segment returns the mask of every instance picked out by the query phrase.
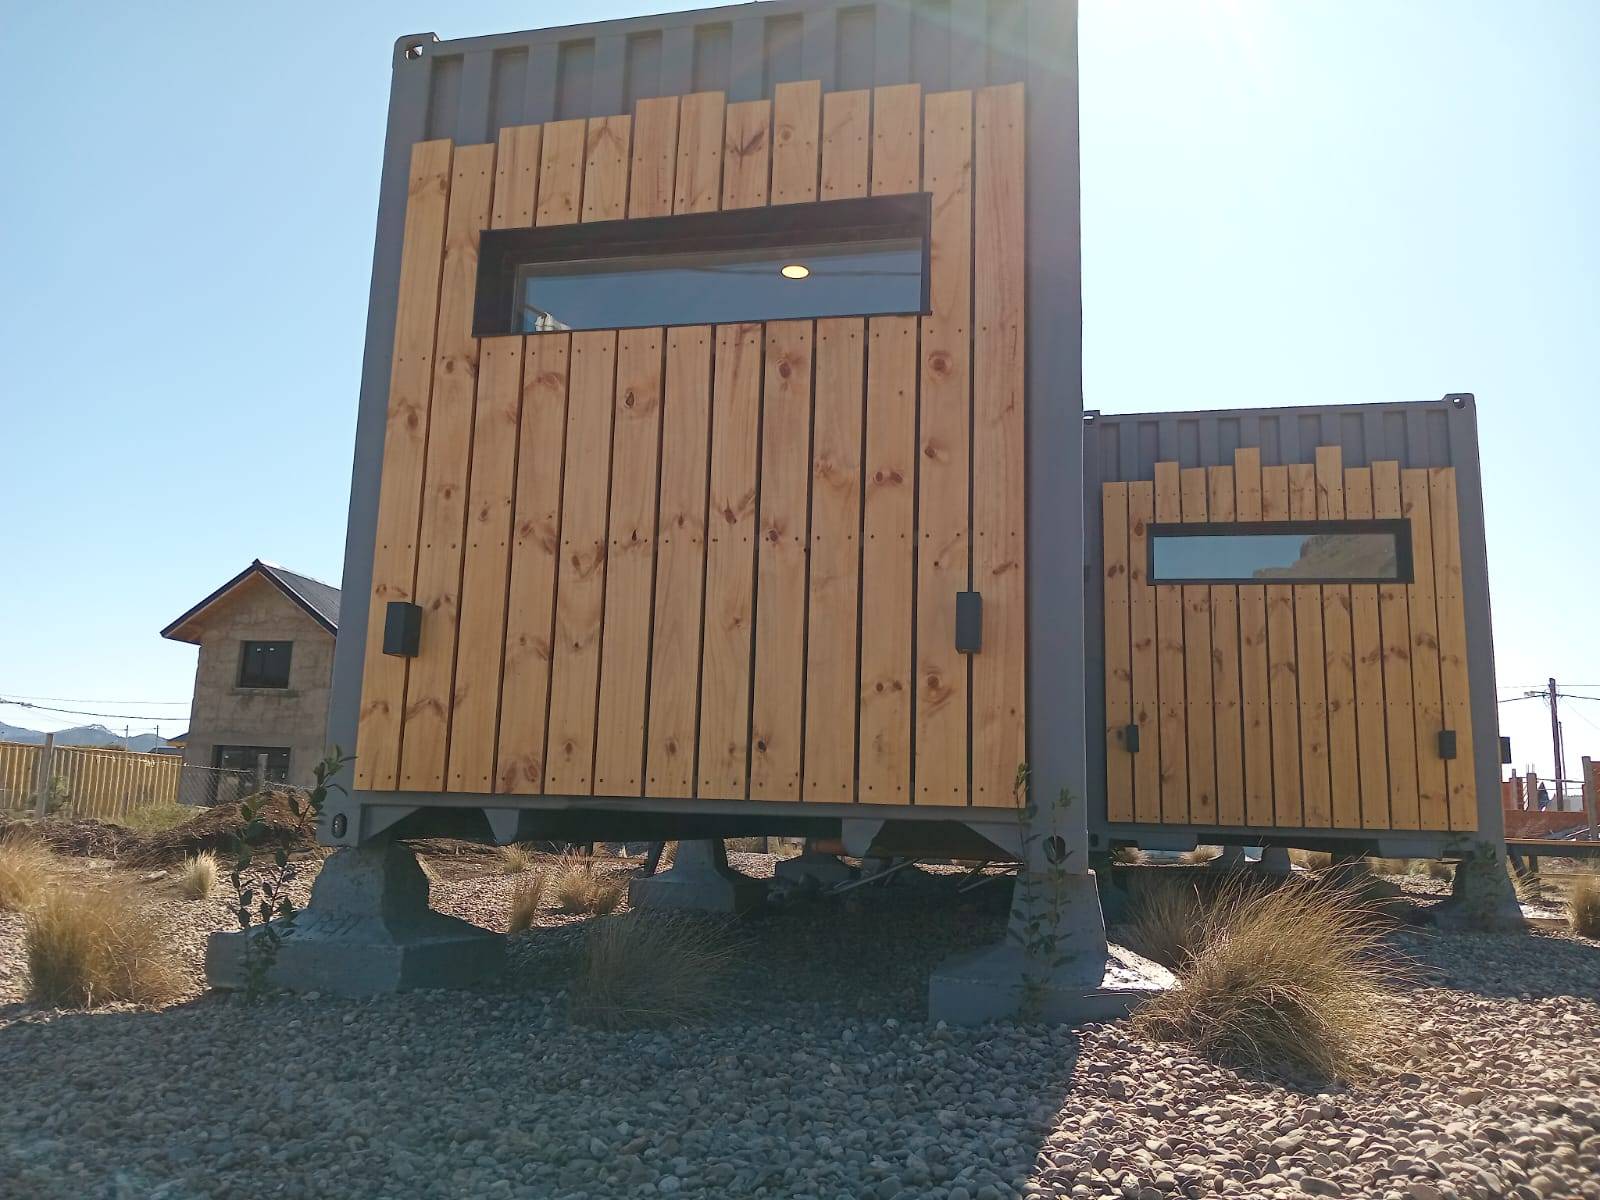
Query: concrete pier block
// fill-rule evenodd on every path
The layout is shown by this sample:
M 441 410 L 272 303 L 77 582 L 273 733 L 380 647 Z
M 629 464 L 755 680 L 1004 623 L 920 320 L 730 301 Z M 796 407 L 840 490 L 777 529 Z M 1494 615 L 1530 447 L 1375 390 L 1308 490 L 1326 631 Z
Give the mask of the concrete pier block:
M 402 843 L 385 841 L 340 849 L 328 858 L 314 884 L 308 907 L 298 915 L 280 948 L 267 980 L 273 986 L 299 991 L 317 990 L 351 997 L 419 988 L 460 988 L 497 973 L 504 963 L 504 936 L 430 909 L 428 880 L 411 849 Z M 246 940 L 253 932 L 212 933 L 207 943 L 206 972 L 211 986 L 236 989 L 245 985 Z
M 729 865 L 724 842 L 720 839 L 680 840 L 671 868 L 649 877 L 636 877 L 630 881 L 630 903 L 633 908 L 678 909 L 741 915 L 763 907 L 768 884 L 735 871 Z
M 802 886 L 813 885 L 826 888 L 854 880 L 858 872 L 838 856 L 817 851 L 813 839 L 807 839 L 803 853 L 797 857 L 781 860 L 775 864 L 774 879 Z
M 1433 922 L 1441 928 L 1485 932 L 1521 932 L 1527 930 L 1527 923 L 1506 866 L 1504 854 L 1492 846 L 1482 845 L 1455 864 L 1451 896 L 1432 909 Z

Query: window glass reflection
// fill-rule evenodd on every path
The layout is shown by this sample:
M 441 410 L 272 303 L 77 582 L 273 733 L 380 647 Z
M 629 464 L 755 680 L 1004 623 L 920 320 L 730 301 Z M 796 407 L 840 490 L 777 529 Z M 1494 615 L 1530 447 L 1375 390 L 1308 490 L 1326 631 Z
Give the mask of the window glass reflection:
M 1401 580 L 1400 551 L 1396 534 L 1384 530 L 1348 531 L 1315 529 L 1302 532 L 1241 532 L 1184 534 L 1158 533 L 1152 537 L 1152 582 L 1206 581 L 1211 582 L 1335 582 L 1355 580 Z

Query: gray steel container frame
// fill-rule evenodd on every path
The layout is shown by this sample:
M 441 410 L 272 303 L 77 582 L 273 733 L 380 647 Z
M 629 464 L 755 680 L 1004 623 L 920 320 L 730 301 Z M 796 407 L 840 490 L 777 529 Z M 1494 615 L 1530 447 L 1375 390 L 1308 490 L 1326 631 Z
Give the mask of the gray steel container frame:
M 1475 397 L 1457 392 L 1436 401 L 1136 414 L 1085 413 L 1083 492 L 1088 534 L 1085 540 L 1087 686 L 1089 730 L 1087 759 L 1089 842 L 1095 852 L 1128 842 L 1155 849 L 1182 848 L 1205 842 L 1372 850 L 1391 857 L 1439 857 L 1462 853 L 1474 843 L 1501 843 L 1505 834 L 1500 795 L 1499 733 L 1484 514 Z M 1154 461 L 1176 461 L 1183 467 L 1231 465 L 1234 447 L 1260 446 L 1263 465 L 1314 462 L 1318 445 L 1341 445 L 1347 466 L 1364 466 L 1375 460 L 1398 460 L 1402 467 L 1452 467 L 1456 470 L 1478 825 L 1476 833 L 1409 830 L 1371 831 L 1342 829 L 1112 823 L 1106 817 L 1106 784 L 1103 549 L 1101 487 L 1104 482 L 1152 479 Z
M 725 30 L 728 99 L 759 99 L 778 81 L 769 39 L 774 22 L 799 23 L 797 79 L 821 79 L 824 89 L 920 82 L 932 90 L 1021 81 L 1027 85 L 1027 353 L 1028 744 L 1034 789 L 1041 795 L 1085 794 L 1083 495 L 1072 472 L 1060 468 L 1082 458 L 1080 235 L 1076 1 L 1072 0 L 957 0 L 914 7 L 896 0 L 852 4 L 829 0 L 774 1 L 441 42 L 432 33 L 401 37 L 395 44 L 352 475 L 343 582 L 348 601 L 337 641 L 329 723 L 329 743 L 351 750 L 356 741 L 411 145 L 431 137 L 451 136 L 461 145 L 489 141 L 501 125 L 623 113 L 626 94 L 680 94 L 695 90 L 707 30 Z M 1014 829 L 1015 815 L 1004 809 L 744 801 L 674 801 L 635 797 L 562 797 L 354 791 L 330 801 L 328 816 L 346 818 L 341 834 L 323 833 L 329 843 L 352 844 L 416 806 L 494 810 L 568 809 L 781 821 L 954 820 L 996 831 Z M 632 38 L 660 33 L 655 90 L 635 91 L 626 80 Z M 1081 864 L 1088 853 L 1082 803 L 1058 833 Z M 521 89 L 506 86 L 496 56 L 524 56 Z M 935 16 L 933 50 L 919 59 L 918 40 L 927 13 Z M 568 86 L 579 69 L 589 72 L 587 88 Z M 572 96 L 587 97 L 575 112 Z

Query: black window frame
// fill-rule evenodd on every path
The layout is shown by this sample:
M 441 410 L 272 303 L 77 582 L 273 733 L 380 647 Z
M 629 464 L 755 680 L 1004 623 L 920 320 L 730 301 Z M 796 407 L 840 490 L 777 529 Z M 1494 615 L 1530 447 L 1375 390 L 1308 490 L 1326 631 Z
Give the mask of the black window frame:
M 267 755 L 266 781 L 287 784 L 292 766 L 292 747 L 227 744 L 220 744 L 213 747 L 212 759 L 213 769 L 232 771 L 254 771 L 257 759 L 261 755 Z M 242 754 L 247 760 L 247 766 L 224 766 L 224 758 L 234 754 Z M 273 758 L 278 758 L 282 765 L 274 766 Z
M 270 691 L 282 691 L 290 688 L 292 664 L 293 640 L 265 639 L 248 639 L 240 641 L 241 646 L 235 686 L 240 689 Z M 280 647 L 284 652 L 283 683 L 247 682 L 246 674 L 250 661 L 252 647 Z
M 1152 523 L 1147 526 L 1146 579 L 1149 584 L 1163 586 L 1306 586 L 1368 584 L 1407 586 L 1415 582 L 1415 575 L 1410 521 L 1405 518 L 1237 522 Z M 1396 549 L 1396 577 L 1326 577 L 1256 578 L 1222 577 L 1167 579 L 1158 577 L 1155 567 L 1156 541 L 1168 537 L 1225 536 L 1287 534 L 1310 535 L 1342 533 L 1353 534 L 1383 533 L 1393 536 Z
M 921 242 L 920 308 L 903 312 L 823 314 L 816 318 L 786 317 L 793 320 L 931 314 L 930 273 L 932 200 L 930 192 L 905 194 L 538 227 L 485 230 L 481 232 L 472 337 L 535 336 L 554 331 L 526 331 L 519 327 L 518 269 L 530 264 L 752 249 L 791 250 L 802 257 L 806 246 L 913 238 Z M 708 324 L 702 320 L 619 325 L 612 328 L 669 328 Z

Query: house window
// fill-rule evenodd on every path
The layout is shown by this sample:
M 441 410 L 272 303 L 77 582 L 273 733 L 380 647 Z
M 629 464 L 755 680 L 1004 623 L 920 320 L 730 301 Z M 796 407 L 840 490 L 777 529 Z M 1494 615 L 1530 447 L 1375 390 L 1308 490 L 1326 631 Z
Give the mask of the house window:
M 213 755 L 215 768 L 224 770 L 249 773 L 253 777 L 259 756 L 265 755 L 267 759 L 265 777 L 267 782 L 288 783 L 290 760 L 290 750 L 285 747 L 245 746 L 216 746 Z
M 1409 521 L 1375 520 L 1227 523 L 1153 524 L 1149 530 L 1149 582 L 1154 583 L 1410 583 L 1413 577 Z
M 288 687 L 293 641 L 244 641 L 242 647 L 237 686 L 241 688 L 282 689 Z
M 474 335 L 672 326 L 927 312 L 928 196 L 907 195 L 525 229 L 490 230 L 482 233 Z

